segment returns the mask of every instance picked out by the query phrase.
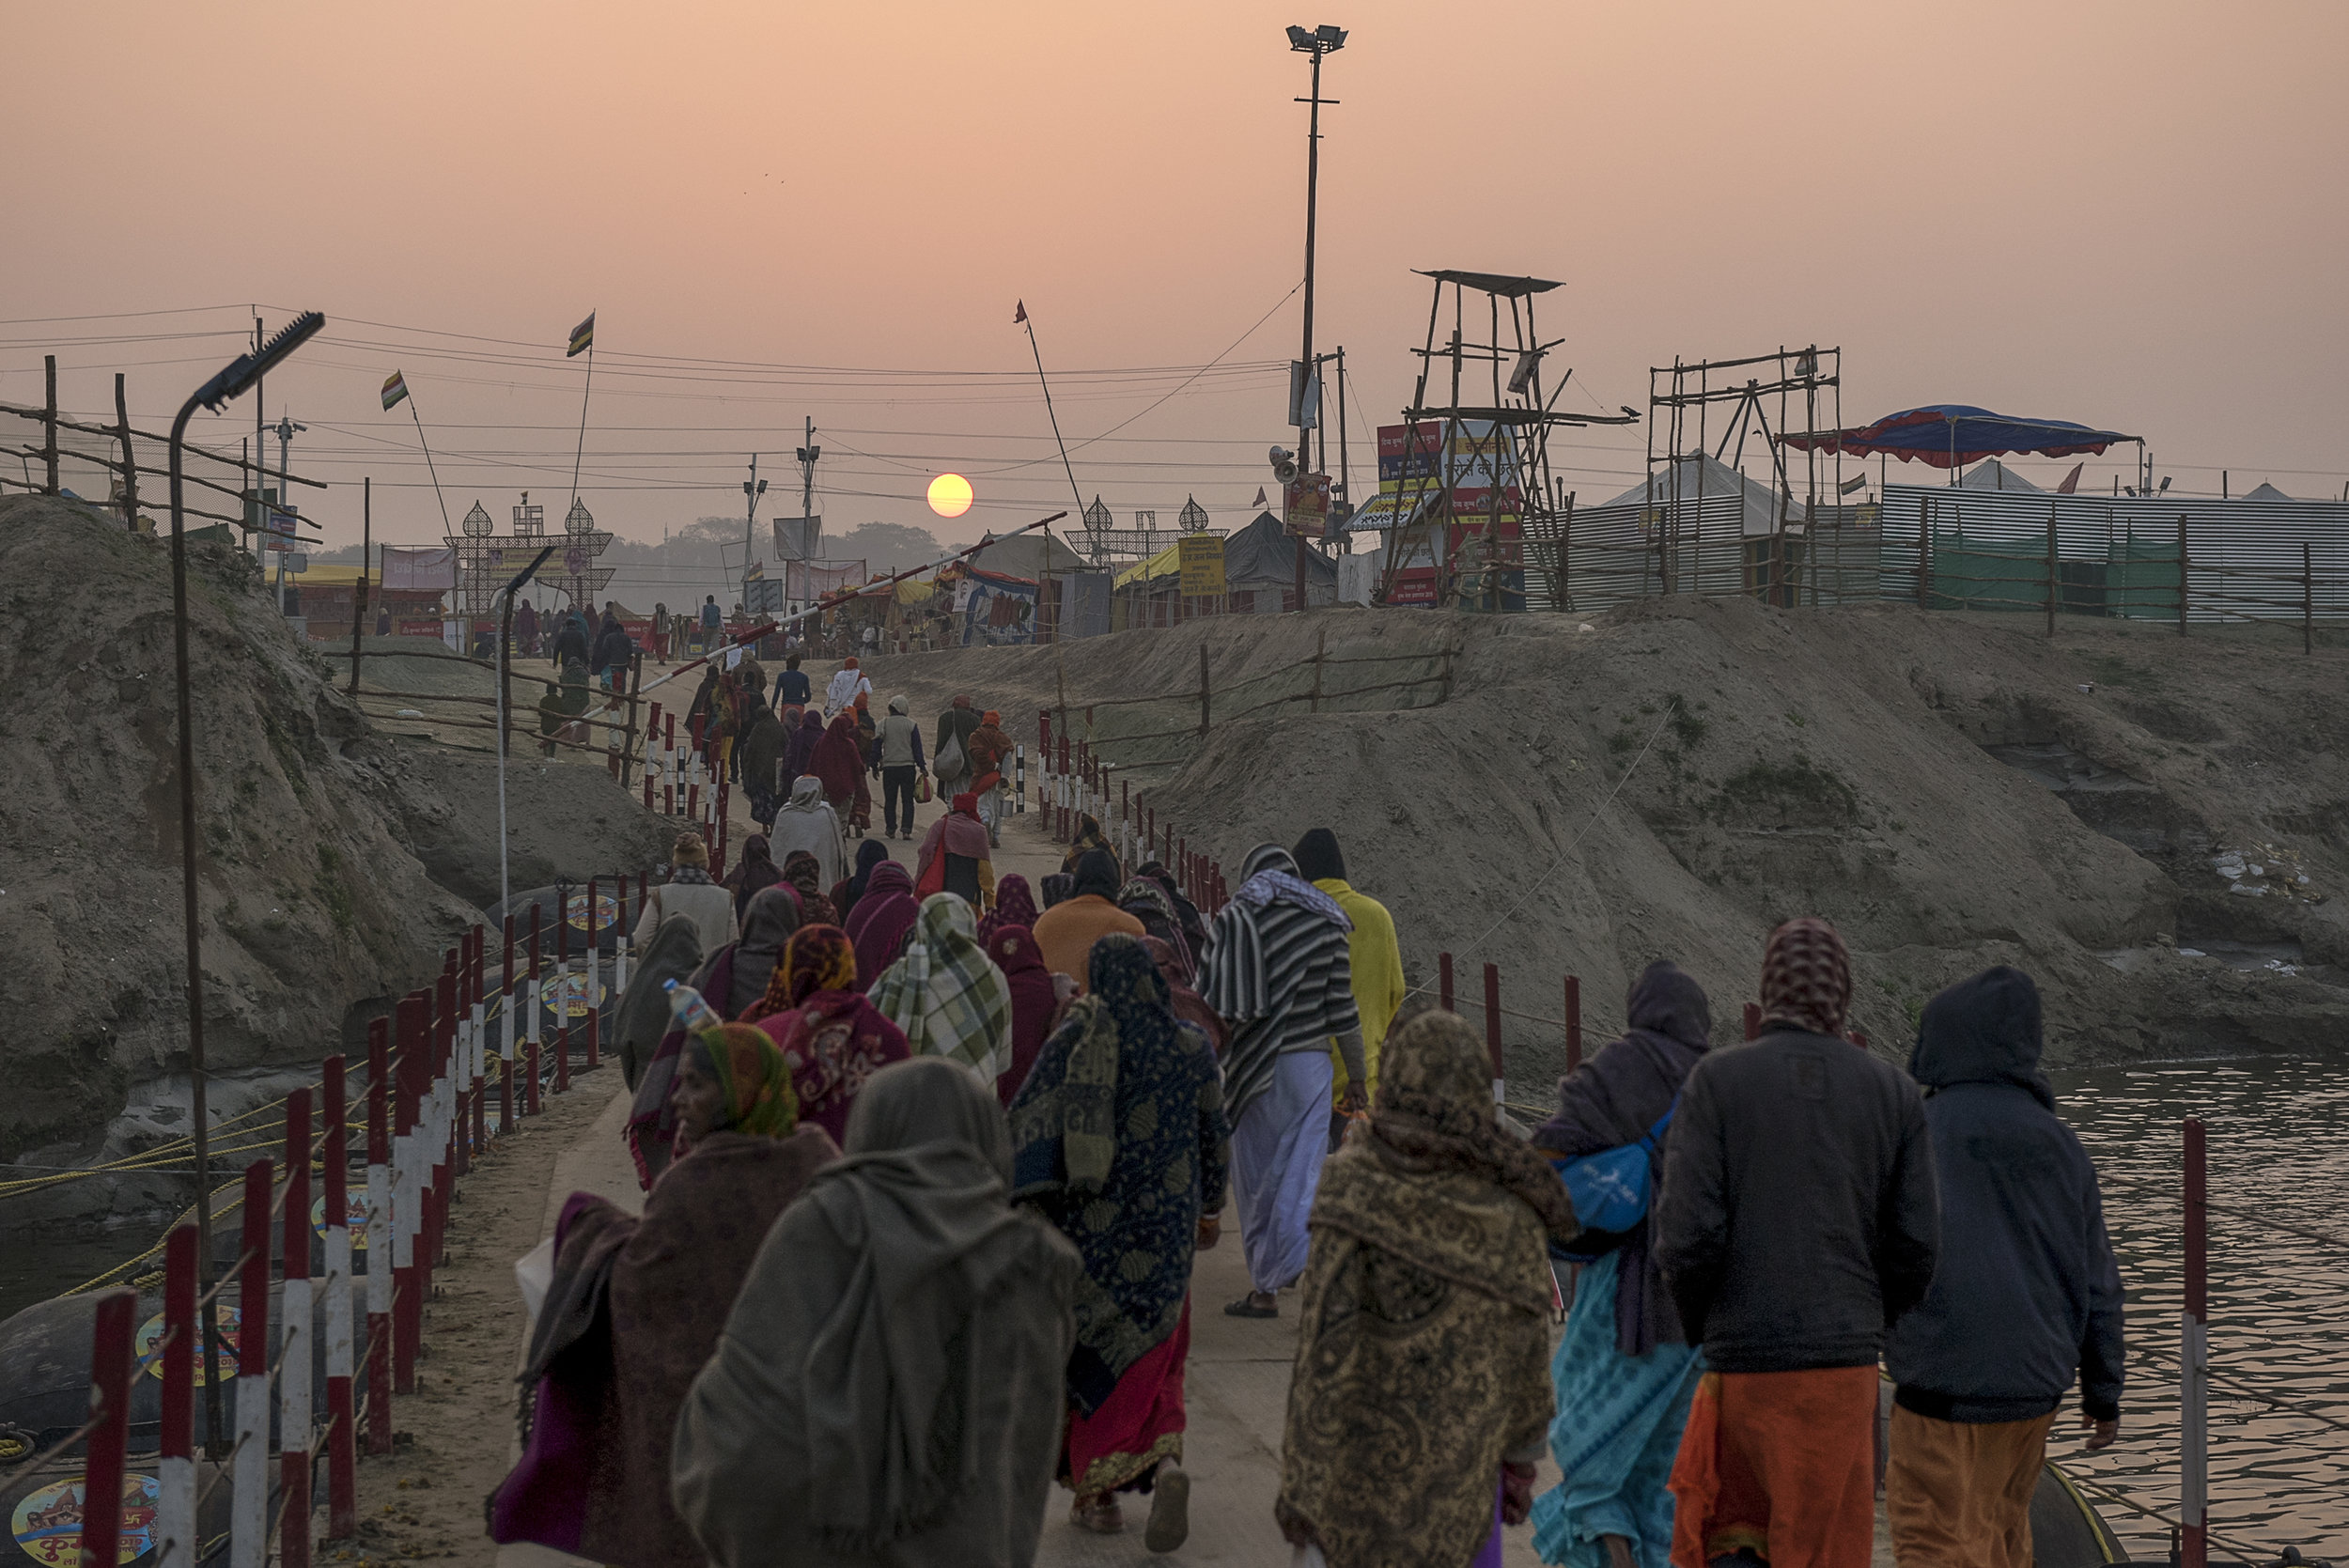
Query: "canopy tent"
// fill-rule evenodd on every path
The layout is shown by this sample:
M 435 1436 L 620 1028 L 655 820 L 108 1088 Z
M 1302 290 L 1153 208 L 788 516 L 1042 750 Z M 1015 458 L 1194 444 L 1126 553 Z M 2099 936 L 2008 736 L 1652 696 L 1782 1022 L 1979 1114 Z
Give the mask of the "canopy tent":
M 1293 589 L 1300 549 L 1310 587 L 1334 590 L 1338 574 L 1336 565 L 1317 550 L 1302 547 L 1268 510 L 1225 540 L 1224 558 L 1226 586 L 1231 591 L 1258 586 Z
M 2110 445 L 2140 439 L 2121 432 L 2097 429 L 2072 422 L 2014 418 L 1970 405 L 1929 405 L 1895 413 L 1859 429 L 1781 436 L 1783 445 L 1805 450 L 1836 451 L 1857 457 L 1884 455 L 1946 469 L 1969 464 L 1989 457 L 2022 454 L 2052 458 L 2104 453 Z
M 1180 545 L 1178 540 L 1142 562 L 1118 571 L 1113 581 L 1113 589 L 1122 590 L 1137 583 L 1146 584 L 1158 579 L 1178 575 L 1180 568 L 1179 556 Z
M 2270 482 L 2263 482 L 2247 494 L 2243 499 L 2257 501 L 2292 501 L 2295 499 L 2281 491 Z

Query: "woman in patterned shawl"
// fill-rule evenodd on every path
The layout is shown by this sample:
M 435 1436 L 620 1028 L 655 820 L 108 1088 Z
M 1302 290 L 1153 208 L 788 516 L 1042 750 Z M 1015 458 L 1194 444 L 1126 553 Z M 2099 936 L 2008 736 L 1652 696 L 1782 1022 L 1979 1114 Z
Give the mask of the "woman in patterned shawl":
M 715 1038 L 694 1035 L 679 1058 L 675 1097 L 690 1148 L 656 1182 L 639 1219 L 603 1199 L 574 1192 L 557 1222 L 554 1277 L 523 1378 L 535 1410 L 526 1452 L 490 1503 L 491 1531 L 502 1543 L 527 1540 L 630 1568 L 701 1568 L 708 1559 L 670 1502 L 670 1444 L 688 1389 L 718 1344 L 722 1328 L 770 1225 L 817 1171 L 840 1157 L 832 1137 L 798 1121 L 790 1077 L 771 1040 L 758 1030 L 729 1024 Z
M 1074 1523 L 1104 1533 L 1123 1529 L 1118 1491 L 1154 1493 L 1145 1543 L 1153 1552 L 1174 1551 L 1186 1537 L 1189 1477 L 1181 1470 L 1184 1372 L 1190 1340 L 1189 1286 L 1195 1246 L 1213 1246 L 1225 1187 L 1228 1142 L 1216 1063 L 1203 1037 L 1170 1012 L 1166 984 L 1138 940 L 1114 933 L 1099 939 L 1090 955 L 1088 993 L 1073 1001 L 1012 1104 L 1015 1200 L 1034 1205 L 1077 1245 L 1087 1269 L 1077 1294 L 1078 1342 L 1067 1369 L 1071 1408 L 1062 1480 L 1075 1492 Z
M 1314 1210 L 1275 1517 L 1293 1545 L 1317 1544 L 1331 1568 L 1448 1568 L 1500 1560 L 1494 1537 L 1499 1522 L 1522 1523 L 1553 1407 L 1547 1364 L 1552 1289 L 1545 1244 L 1571 1242 L 1579 1231 L 1563 1185 L 1541 1156 L 1495 1124 L 1489 1063 L 1477 1032 L 1455 1014 L 1429 1011 L 1391 1035 L 1370 1125 L 1327 1162 Z
M 1114 900 L 1119 908 L 1142 922 L 1145 933 L 1166 944 L 1176 962 L 1179 973 L 1178 984 L 1189 986 L 1195 975 L 1194 955 L 1183 932 L 1179 916 L 1164 889 L 1156 880 L 1134 875 L 1121 886 Z
M 844 922 L 821 886 L 822 864 L 812 851 L 800 849 L 789 852 L 783 864 L 783 880 L 798 892 L 802 924 L 840 926 Z
M 868 986 L 867 996 L 877 1009 L 901 1030 L 913 1055 L 941 1054 L 968 1066 L 989 1089 L 1009 1064 L 1012 1041 L 1012 1000 L 1005 978 L 975 939 L 976 921 L 970 905 L 956 894 L 940 893 L 924 899 L 904 953 Z
M 819 1126 L 837 1141 L 844 1137 L 850 1110 L 864 1082 L 882 1066 L 910 1056 L 903 1032 L 873 1008 L 857 986 L 854 953 L 845 933 L 831 925 L 803 925 L 792 933 L 762 1001 L 752 1009 L 757 1026 L 775 1041 L 791 1071 L 801 1120 Z

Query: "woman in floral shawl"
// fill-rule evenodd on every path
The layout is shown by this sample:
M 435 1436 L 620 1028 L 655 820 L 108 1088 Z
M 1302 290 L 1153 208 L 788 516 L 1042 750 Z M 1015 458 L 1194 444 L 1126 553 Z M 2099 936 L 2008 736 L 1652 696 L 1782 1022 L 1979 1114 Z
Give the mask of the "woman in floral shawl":
M 1066 875 L 1074 875 L 1083 855 L 1097 849 L 1108 852 L 1115 859 L 1114 848 L 1097 818 L 1089 814 L 1079 814 L 1071 846 L 1065 855 L 1061 872 Z
M 821 1126 L 836 1141 L 845 1136 L 848 1116 L 858 1093 L 879 1067 L 910 1056 L 903 1032 L 873 1008 L 856 986 L 856 961 L 845 933 L 831 925 L 803 925 L 792 934 L 776 967 L 765 999 L 754 1009 L 759 1029 L 776 1042 L 790 1071 L 802 1120 Z
M 869 986 L 867 996 L 879 1012 L 902 1030 L 912 1055 L 943 1055 L 970 1068 L 990 1090 L 1009 1063 L 1012 1030 L 1011 993 L 1003 974 L 975 939 L 975 918 L 968 902 L 951 893 L 934 893 L 922 903 L 906 952 Z
M 821 887 L 822 865 L 817 857 L 811 851 L 801 849 L 787 855 L 782 868 L 783 880 L 798 893 L 802 924 L 843 925 L 842 918 Z
M 1580 1232 L 1562 1185 L 1544 1157 L 1495 1124 L 1490 1065 L 1478 1032 L 1455 1014 L 1429 1011 L 1391 1035 L 1370 1125 L 1327 1162 L 1313 1213 L 1276 1516 L 1292 1545 L 1318 1544 L 1331 1568 L 1450 1568 L 1498 1561 L 1496 1490 L 1501 1523 L 1522 1523 L 1553 1407 L 1547 1363 L 1552 1291 L 1546 1244 L 1572 1242 Z
M 1075 1000 L 1013 1103 L 1014 1200 L 1034 1205 L 1076 1244 L 1087 1270 L 1077 1293 L 1078 1343 L 1067 1368 L 1071 1412 L 1063 1480 L 1075 1493 L 1074 1522 L 1104 1534 L 1123 1528 L 1118 1491 L 1154 1493 L 1145 1544 L 1153 1552 L 1172 1551 L 1186 1539 L 1189 1479 L 1181 1468 L 1184 1376 L 1190 1337 L 1189 1289 L 1195 1246 L 1213 1244 L 1224 1192 L 1228 1145 L 1219 1073 L 1204 1039 L 1169 1011 L 1167 986 L 1137 940 L 1116 933 L 1098 939 L 1090 955 L 1087 994 Z
M 681 1055 L 674 1095 L 691 1148 L 655 1184 L 640 1219 L 586 1193 L 573 1193 L 557 1222 L 555 1272 L 522 1380 L 535 1408 L 525 1453 L 490 1503 L 491 1532 L 501 1542 L 530 1541 L 625 1568 L 701 1568 L 707 1558 L 671 1504 L 670 1444 L 688 1389 L 716 1347 L 732 1304 L 771 1224 L 817 1171 L 840 1157 L 833 1140 L 818 1127 L 799 1123 L 791 1079 L 772 1040 L 755 1029 L 729 1024 L 715 1041 L 696 1035 Z
M 1115 901 L 1119 908 L 1142 922 L 1145 934 L 1165 943 L 1175 958 L 1180 972 L 1179 983 L 1188 986 L 1194 975 L 1194 955 L 1183 933 L 1180 919 L 1164 889 L 1150 878 L 1137 876 L 1129 877 L 1118 890 Z

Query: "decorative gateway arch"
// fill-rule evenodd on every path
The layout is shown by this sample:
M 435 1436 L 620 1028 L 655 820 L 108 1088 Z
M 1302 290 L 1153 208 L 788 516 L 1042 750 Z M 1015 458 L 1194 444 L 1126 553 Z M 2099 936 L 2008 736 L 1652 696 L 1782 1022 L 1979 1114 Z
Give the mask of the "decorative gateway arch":
M 506 536 L 494 536 L 491 517 L 477 499 L 460 523 L 462 534 L 446 539 L 455 555 L 457 612 L 467 620 L 496 615 L 496 593 L 517 573 L 528 567 L 547 543 L 543 505 L 531 504 L 527 490 L 512 509 L 513 532 Z M 583 502 L 575 498 L 566 518 L 562 547 L 538 575 L 537 581 L 568 597 L 573 606 L 587 612 L 614 574 L 614 569 L 595 565 L 614 536 L 598 529 Z

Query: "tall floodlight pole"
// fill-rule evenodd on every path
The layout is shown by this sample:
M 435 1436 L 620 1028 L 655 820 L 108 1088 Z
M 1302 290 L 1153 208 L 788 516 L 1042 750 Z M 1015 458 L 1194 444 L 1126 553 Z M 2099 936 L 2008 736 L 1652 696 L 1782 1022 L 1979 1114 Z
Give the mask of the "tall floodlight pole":
M 746 505 L 745 559 L 743 567 L 742 597 L 746 614 L 750 613 L 750 583 L 755 558 L 754 521 L 757 499 L 765 493 L 767 483 L 757 477 L 757 454 L 752 454 L 749 464 L 750 479 L 743 483 Z
M 192 1133 L 200 1281 L 209 1288 L 213 1270 L 209 1175 L 209 1108 L 204 1040 L 198 870 L 183 484 L 184 439 L 190 420 L 200 406 L 218 413 L 229 400 L 254 388 L 265 371 L 289 355 L 326 324 L 322 314 L 308 311 L 202 385 L 179 409 L 171 428 L 167 450 L 172 532 L 171 554 L 178 734 L 178 779 L 191 1087 Z M 207 1394 L 208 1444 L 219 1452 L 222 1434 L 217 1313 L 201 1311 L 203 1370 Z
M 1310 103 L 1307 201 L 1306 208 L 1302 341 L 1295 414 L 1299 458 L 1311 452 L 1310 432 L 1317 421 L 1318 365 L 1314 349 L 1314 323 L 1318 155 L 1318 110 L 1325 101 L 1318 89 L 1323 58 L 1345 47 L 1346 30 L 1326 23 L 1310 31 L 1299 25 L 1286 28 L 1292 51 L 1309 54 L 1311 60 L 1311 95 L 1304 101 Z M 1295 588 L 1299 612 L 1308 609 L 1305 546 L 1292 535 L 1296 574 Z

